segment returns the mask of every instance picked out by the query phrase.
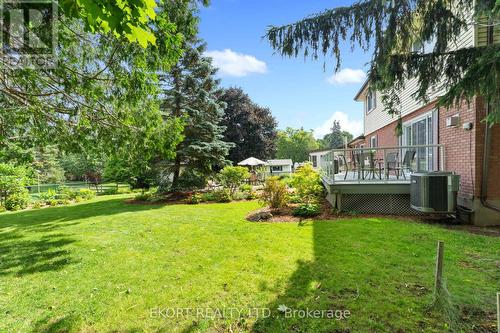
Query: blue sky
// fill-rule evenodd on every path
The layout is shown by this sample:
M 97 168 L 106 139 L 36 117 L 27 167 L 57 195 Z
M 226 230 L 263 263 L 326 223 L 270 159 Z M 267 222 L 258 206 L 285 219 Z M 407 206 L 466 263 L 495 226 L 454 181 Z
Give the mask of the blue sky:
M 269 107 L 279 123 L 279 128 L 292 127 L 310 129 L 315 129 L 316 135 L 321 136 L 331 125 L 333 118 L 340 120 L 343 128 L 361 135 L 362 129 L 362 105 L 353 101 L 354 96 L 361 86 L 370 56 L 358 49 L 351 53 L 349 45 L 343 47 L 342 75 L 333 78 L 333 59 L 326 58 L 326 72 L 323 68 L 323 60 L 318 61 L 306 60 L 302 58 L 290 59 L 273 54 L 273 50 L 262 37 L 269 25 L 279 25 L 293 22 L 307 16 L 332 7 L 351 4 L 352 0 L 333 1 L 329 0 L 300 1 L 280 0 L 212 0 L 211 6 L 200 11 L 201 21 L 200 32 L 202 37 L 208 44 L 208 54 L 213 57 L 220 70 L 219 74 L 225 87 L 240 86 L 260 105 Z

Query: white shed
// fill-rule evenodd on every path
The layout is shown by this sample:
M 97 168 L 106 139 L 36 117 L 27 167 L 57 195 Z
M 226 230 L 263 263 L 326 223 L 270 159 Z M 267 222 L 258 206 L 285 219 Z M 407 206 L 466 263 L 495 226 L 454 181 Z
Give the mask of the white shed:
M 267 172 L 269 175 L 276 176 L 291 174 L 293 171 L 293 163 L 291 159 L 277 159 L 273 160 L 268 160 L 266 164 Z

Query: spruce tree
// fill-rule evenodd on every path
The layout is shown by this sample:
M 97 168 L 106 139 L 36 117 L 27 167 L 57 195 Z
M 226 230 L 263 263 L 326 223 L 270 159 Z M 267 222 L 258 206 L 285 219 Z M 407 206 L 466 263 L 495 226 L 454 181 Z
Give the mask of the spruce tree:
M 212 66 L 211 59 L 203 56 L 206 49 L 205 44 L 197 40 L 185 45 L 185 52 L 180 60 L 164 78 L 163 83 L 168 87 L 165 91 L 163 107 L 164 115 L 184 119 L 183 141 L 176 146 L 176 156 L 170 167 L 173 177 L 171 190 L 180 190 L 184 189 L 180 181 L 181 169 L 186 168 L 188 173 L 204 177 L 227 164 L 226 157 L 232 144 L 222 141 L 225 127 L 221 125 L 225 105 L 217 99 L 217 92 L 219 88 L 219 80 L 215 79 L 216 69 Z

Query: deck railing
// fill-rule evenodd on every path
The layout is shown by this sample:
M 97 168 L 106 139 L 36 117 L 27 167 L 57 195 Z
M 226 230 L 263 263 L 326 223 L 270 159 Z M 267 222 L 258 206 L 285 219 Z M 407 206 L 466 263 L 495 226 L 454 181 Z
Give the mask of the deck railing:
M 397 182 L 409 182 L 411 174 L 415 172 L 432 171 L 444 171 L 445 160 L 444 145 L 437 145 L 423 145 L 368 148 L 336 149 L 332 150 L 321 157 L 320 166 L 320 171 L 324 180 L 330 184 L 341 183 L 365 183 L 380 182 L 384 183 Z

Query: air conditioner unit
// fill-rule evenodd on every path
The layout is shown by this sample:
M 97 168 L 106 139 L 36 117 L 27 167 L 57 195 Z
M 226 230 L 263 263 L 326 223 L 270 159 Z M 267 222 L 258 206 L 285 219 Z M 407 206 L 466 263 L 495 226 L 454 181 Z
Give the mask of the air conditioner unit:
M 459 189 L 460 176 L 450 172 L 430 172 L 426 173 L 416 173 L 411 175 L 411 207 L 418 211 L 426 213 L 432 213 L 447 214 L 456 212 L 457 202 L 457 193 Z

